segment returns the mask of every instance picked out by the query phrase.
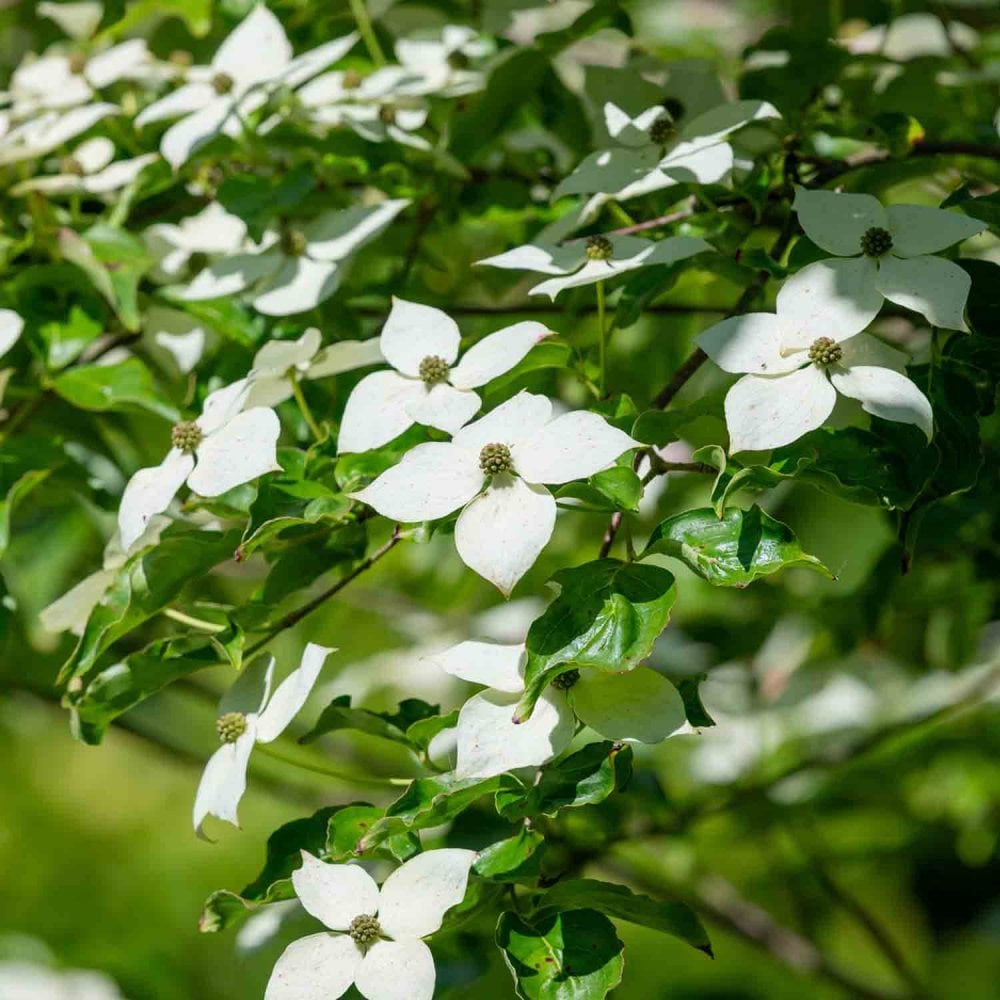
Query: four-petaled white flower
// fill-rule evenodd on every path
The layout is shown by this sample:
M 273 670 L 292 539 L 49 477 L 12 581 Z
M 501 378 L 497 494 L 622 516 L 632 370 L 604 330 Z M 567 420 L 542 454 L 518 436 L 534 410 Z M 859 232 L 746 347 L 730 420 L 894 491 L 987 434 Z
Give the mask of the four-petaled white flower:
M 204 822 L 209 815 L 238 826 L 238 805 L 246 789 L 248 761 L 255 744 L 272 742 L 284 731 L 306 703 L 327 657 L 337 650 L 308 642 L 299 665 L 272 693 L 274 657 L 261 657 L 244 667 L 237 679 L 220 700 L 216 727 L 221 745 L 207 763 L 198 788 L 193 810 L 193 825 L 199 836 L 203 836 Z
M 199 254 L 214 257 L 234 253 L 247 245 L 247 227 L 244 221 L 228 212 L 217 202 L 210 202 L 203 210 L 176 223 L 157 223 L 148 227 L 142 234 L 147 248 L 157 260 L 153 276 L 156 280 L 175 281 L 185 273 L 193 255 Z
M 340 429 L 338 447 L 340 453 L 368 451 L 392 440 L 416 422 L 454 434 L 476 414 L 482 401 L 474 390 L 515 367 L 550 331 L 539 322 L 525 321 L 490 334 L 468 350 L 456 365 L 460 344 L 460 331 L 452 318 L 432 307 L 395 298 L 379 339 L 381 354 L 396 369 L 371 373 L 356 386 L 347 402 Z
M 885 207 L 871 195 L 813 191 L 798 187 L 793 205 L 800 223 L 809 239 L 827 252 L 850 259 L 836 262 L 846 295 L 885 298 L 925 316 L 933 326 L 966 331 L 963 313 L 971 283 L 968 274 L 953 262 L 931 255 L 988 228 L 985 223 L 958 213 L 916 205 L 900 204 Z
M 916 425 L 931 439 L 934 421 L 929 401 L 904 373 L 906 356 L 867 334 L 856 334 L 847 326 L 845 335 L 838 335 L 834 325 L 827 325 L 825 335 L 815 336 L 806 328 L 793 326 L 782 315 L 780 297 L 778 314 L 753 313 L 729 318 L 701 333 L 696 342 L 725 372 L 748 373 L 731 388 L 724 403 L 731 452 L 765 450 L 788 444 L 822 425 L 834 408 L 838 392 L 861 402 L 864 409 L 877 417 Z
M 651 744 L 661 742 L 685 725 L 684 703 L 673 684 L 653 669 L 641 666 L 627 672 L 606 673 L 592 669 L 571 669 L 558 676 L 539 699 L 530 718 L 515 725 L 513 711 L 524 690 L 525 646 L 477 641 L 465 641 L 429 658 L 452 676 L 490 688 L 471 697 L 460 710 L 457 726 L 457 779 L 488 777 L 526 766 L 540 766 L 564 751 L 574 737 L 577 718 L 606 739 L 638 741 Z
M 321 349 L 321 335 L 318 329 L 309 327 L 297 341 L 270 341 L 259 349 L 254 358 L 248 378 L 251 387 L 244 406 L 276 406 L 293 395 L 292 379 L 318 379 L 379 363 L 382 357 L 378 339 L 340 341 Z
M 219 46 L 209 66 L 190 66 L 185 75 L 187 80 L 176 90 L 145 108 L 135 119 L 139 127 L 158 121 L 183 116 L 163 134 L 160 151 L 175 170 L 185 163 L 197 149 L 221 133 L 231 136 L 239 135 L 247 116 L 260 109 L 277 86 L 297 87 L 345 55 L 357 41 L 356 33 L 332 41 L 293 59 L 291 45 L 278 18 L 260 2 Z
M 456 97 L 482 89 L 485 75 L 473 65 L 493 52 L 493 44 L 468 27 L 451 25 L 444 28 L 438 38 L 420 38 L 398 39 L 395 45 L 396 56 L 407 77 L 398 84 L 398 92 L 409 94 L 435 94 L 441 96 Z
M 33 177 L 21 182 L 11 189 L 11 195 L 18 196 L 34 191 L 50 196 L 85 193 L 100 196 L 113 194 L 135 181 L 144 169 L 160 157 L 155 153 L 144 154 L 128 159 L 115 161 L 115 145 L 107 137 L 97 137 L 84 141 L 58 163 L 58 173 Z
M 326 212 L 299 227 L 287 227 L 281 232 L 270 230 L 255 251 L 227 256 L 204 268 L 184 290 L 183 299 L 194 301 L 217 298 L 252 289 L 251 301 L 255 309 L 268 316 L 286 316 L 314 308 L 335 292 L 341 280 L 346 260 L 365 243 L 374 238 L 410 203 L 407 199 L 393 199 L 371 206 L 357 206 L 346 210 Z
M 589 154 L 555 190 L 554 197 L 578 193 L 613 193 L 618 201 L 685 182 L 704 184 L 718 183 L 728 175 L 734 164 L 733 150 L 726 140 L 734 132 L 752 122 L 781 116 L 772 105 L 761 101 L 738 101 L 718 106 L 697 116 L 682 126 L 676 126 L 669 112 L 661 105 L 651 107 L 634 118 L 610 101 L 603 106 L 607 132 L 621 146 Z
M 12 310 L 6 309 L 0 309 L 0 357 L 7 353 L 19 339 L 23 331 L 24 322 L 21 316 Z
M 292 874 L 292 882 L 301 905 L 334 933 L 316 933 L 290 944 L 276 963 L 266 989 L 265 1000 L 336 1000 L 353 985 L 366 1000 L 433 1000 L 436 976 L 432 953 L 422 939 L 440 930 L 445 913 L 464 899 L 471 868 L 478 855 L 472 850 L 446 848 L 419 853 L 390 874 L 380 889 L 364 868 L 356 864 L 326 864 L 303 850 L 303 865 Z
M 201 496 L 212 497 L 279 468 L 276 461 L 276 444 L 281 426 L 273 410 L 263 407 L 242 410 L 251 385 L 246 378 L 209 394 L 206 399 L 201 417 L 174 425 L 171 436 L 173 446 L 160 465 L 138 470 L 125 487 L 118 512 L 118 522 L 123 546 L 128 551 L 144 531 L 151 517 L 166 510 L 174 496 L 184 483 Z
M 522 391 L 477 421 L 459 430 L 450 443 L 422 443 L 405 454 L 403 459 L 354 496 L 393 520 L 410 523 L 441 518 L 461 508 L 455 528 L 455 542 L 459 556 L 470 568 L 493 583 L 507 597 L 538 556 L 553 532 L 557 503 L 544 484 L 561 484 L 588 477 L 612 464 L 622 453 L 639 445 L 629 435 L 607 423 L 600 415 L 586 411 L 571 412 L 552 419 L 552 404 L 548 398 Z
M 553 300 L 563 290 L 607 280 L 634 269 L 659 264 L 670 264 L 714 248 L 710 244 L 697 237 L 672 237 L 656 242 L 632 236 L 610 236 L 596 235 L 561 246 L 525 245 L 479 261 L 479 265 L 557 275 L 533 287 L 529 294 L 548 294 Z

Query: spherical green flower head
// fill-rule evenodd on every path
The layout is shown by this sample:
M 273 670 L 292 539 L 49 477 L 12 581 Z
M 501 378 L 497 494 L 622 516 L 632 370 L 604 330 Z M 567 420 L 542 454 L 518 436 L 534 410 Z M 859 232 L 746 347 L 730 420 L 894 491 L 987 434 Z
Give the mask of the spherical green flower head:
M 202 442 L 204 435 L 202 430 L 195 421 L 182 421 L 172 427 L 171 436 L 173 446 L 186 453 L 193 453 Z
M 348 928 L 348 935 L 359 945 L 365 947 L 372 944 L 382 936 L 382 929 L 378 920 L 374 915 L 363 914 L 354 918 Z
M 607 237 L 600 235 L 593 235 L 588 237 L 585 246 L 585 252 L 588 259 L 593 260 L 609 260 L 613 254 L 613 246 L 611 242 Z
M 308 246 L 308 242 L 305 233 L 298 229 L 290 228 L 283 232 L 281 240 L 281 247 L 286 256 L 299 257 L 304 255 Z
M 234 80 L 229 74 L 222 72 L 218 72 L 212 77 L 211 82 L 212 87 L 218 95 L 225 95 L 231 92 L 235 84 Z
M 423 358 L 418 367 L 418 373 L 421 380 L 429 386 L 447 381 L 450 371 L 450 366 L 442 357 L 435 355 L 430 355 Z
M 479 463 L 482 471 L 488 475 L 497 475 L 509 472 L 513 469 L 513 464 L 510 449 L 506 444 L 498 443 L 490 443 L 483 447 L 480 453 Z
M 808 355 L 810 360 L 817 365 L 824 367 L 838 362 L 842 359 L 843 353 L 842 347 L 829 337 L 822 337 L 815 340 L 809 349 Z
M 580 671 L 576 669 L 572 669 L 559 675 L 551 682 L 553 687 L 560 690 L 568 690 L 574 686 L 580 679 Z
M 225 744 L 234 742 L 247 731 L 247 721 L 245 715 L 239 712 L 229 712 L 224 714 L 217 719 L 216 727 L 220 741 Z
M 861 238 L 860 245 L 862 253 L 869 257 L 876 258 L 883 256 L 893 248 L 893 240 L 891 235 L 886 229 L 879 227 L 870 227 Z
M 676 127 L 672 118 L 669 114 L 664 114 L 655 120 L 649 129 L 649 137 L 651 142 L 657 145 L 665 145 L 675 137 L 676 133 Z

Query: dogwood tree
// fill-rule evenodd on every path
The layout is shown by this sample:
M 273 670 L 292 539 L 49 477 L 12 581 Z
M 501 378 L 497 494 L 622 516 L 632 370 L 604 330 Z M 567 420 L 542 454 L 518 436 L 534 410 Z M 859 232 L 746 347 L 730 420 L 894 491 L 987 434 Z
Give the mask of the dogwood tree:
M 58 654 L 62 665 L 44 693 L 62 700 L 74 737 L 93 745 L 119 724 L 204 762 L 189 784 L 195 832 L 237 822 L 243 796 L 299 771 L 320 776 L 310 816 L 292 812 L 268 842 L 265 869 L 240 892 L 219 888 L 203 904 L 201 931 L 235 928 L 272 956 L 261 997 L 441 997 L 474 980 L 532 1000 L 605 997 L 623 982 L 623 924 L 667 935 L 702 963 L 718 927 L 854 997 L 929 997 L 919 964 L 817 864 L 817 877 L 888 969 L 830 958 L 813 919 L 790 931 L 696 856 L 671 842 L 707 815 L 734 824 L 733 843 L 761 842 L 772 810 L 795 832 L 840 794 L 822 775 L 897 733 L 986 699 L 995 683 L 988 579 L 996 571 L 999 153 L 990 80 L 993 43 L 937 11 L 859 27 L 798 12 L 724 66 L 645 44 L 639 4 L 226 2 L 40 4 L 0 94 L 0 538 L 6 657 L 21 664 Z M 840 685 L 814 705 L 819 679 L 838 671 L 887 697 L 885 716 L 865 715 Z M 175 694 L 203 706 L 188 735 L 182 711 L 149 722 Z M 923 702 L 904 697 L 932 658 L 943 670 Z M 985 806 L 966 822 L 968 850 L 988 840 Z M 879 550 L 865 563 L 852 539 L 877 533 Z M 720 696 L 718 681 L 745 667 L 751 679 Z M 941 604 L 962 603 L 962 623 L 941 624 Z M 792 708 L 758 726 L 756 712 Z

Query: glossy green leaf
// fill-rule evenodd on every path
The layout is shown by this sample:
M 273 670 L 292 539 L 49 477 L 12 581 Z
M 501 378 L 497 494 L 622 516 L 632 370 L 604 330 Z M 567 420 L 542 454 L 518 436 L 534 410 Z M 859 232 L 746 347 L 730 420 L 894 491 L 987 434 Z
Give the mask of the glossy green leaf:
M 613 559 L 601 559 L 580 566 L 559 571 L 552 579 L 561 589 L 559 596 L 530 627 L 526 642 L 525 693 L 517 707 L 517 715 L 528 718 L 542 690 L 559 674 L 575 667 L 588 667 L 614 672 L 632 669 L 648 656 L 656 638 L 666 626 L 675 596 L 674 577 L 661 567 L 626 563 Z
M 75 367 L 60 374 L 53 380 L 52 387 L 63 398 L 78 408 L 99 412 L 143 409 L 172 421 L 180 420 L 180 411 L 158 392 L 150 371 L 139 358 L 130 358 L 115 364 L 107 365 L 98 364 Z
M 560 487 L 555 493 L 556 498 L 570 498 L 581 501 L 584 509 L 610 512 L 615 511 L 636 511 L 642 495 L 642 485 L 640 479 L 630 466 L 614 466 L 598 473 L 585 482 L 570 483 Z
M 440 706 L 429 704 L 419 699 L 402 700 L 396 713 L 378 713 L 364 709 L 351 707 L 351 696 L 345 695 L 336 698 L 324 708 L 313 728 L 299 739 L 300 743 L 308 744 L 328 733 L 340 730 L 355 730 L 410 746 L 407 730 L 413 723 L 438 715 Z
M 744 587 L 758 578 L 792 566 L 805 566 L 816 570 L 831 578 L 832 574 L 822 562 L 804 551 L 790 528 L 755 506 L 746 510 L 730 509 L 720 519 L 711 508 L 702 508 L 675 515 L 661 522 L 651 536 L 642 556 L 661 553 L 681 560 L 693 571 L 714 585 Z
M 359 803 L 339 809 L 330 819 L 327 832 L 326 855 L 331 861 L 347 861 L 356 857 L 359 852 L 359 845 L 371 829 L 385 814 L 382 808 L 364 803 Z M 376 849 L 367 850 L 368 856 L 383 856 L 399 861 L 404 861 L 419 851 L 421 846 L 419 836 L 416 832 L 409 831 L 384 839 Z
M 542 918 L 532 918 L 530 923 L 513 913 L 503 913 L 497 926 L 496 939 L 513 978 L 517 996 L 525 1000 L 600 1000 L 621 982 L 624 964 L 623 947 L 610 920 L 594 910 L 578 909 Z
M 545 848 L 545 837 L 538 831 L 523 827 L 517 834 L 509 838 L 492 843 L 480 851 L 472 870 L 479 876 L 501 882 L 535 881 L 540 873 L 540 861 Z
M 11 535 L 11 520 L 14 509 L 27 495 L 49 476 L 51 469 L 36 469 L 24 472 L 19 478 L 14 481 L 0 502 L 0 557 L 4 554 L 9 544 Z

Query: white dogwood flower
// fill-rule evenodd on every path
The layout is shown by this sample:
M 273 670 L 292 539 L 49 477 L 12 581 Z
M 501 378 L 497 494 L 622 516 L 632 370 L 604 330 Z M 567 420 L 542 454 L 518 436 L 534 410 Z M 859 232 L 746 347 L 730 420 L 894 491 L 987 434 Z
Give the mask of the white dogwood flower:
M 610 100 L 604 106 L 605 125 L 609 134 L 620 146 L 590 154 L 555 188 L 554 197 L 575 194 L 608 193 L 622 200 L 685 182 L 708 184 L 721 182 L 733 168 L 733 149 L 726 140 L 734 132 L 752 122 L 781 116 L 771 104 L 760 101 L 738 101 L 720 105 L 695 117 L 678 127 L 662 105 L 655 105 L 633 118 Z
M 684 704 L 674 685 L 655 670 L 641 666 L 627 672 L 607 673 L 591 669 L 572 669 L 558 676 L 540 697 L 530 718 L 515 725 L 513 712 L 524 690 L 524 671 L 527 659 L 524 644 L 502 644 L 468 640 L 427 658 L 457 678 L 488 687 L 468 700 L 460 710 L 457 725 L 457 779 L 486 778 L 522 767 L 543 765 L 566 749 L 575 735 L 577 719 L 607 739 L 659 743 L 685 724 Z
M 7 353 L 19 339 L 23 331 L 24 321 L 20 315 L 12 310 L 6 309 L 0 309 L 0 357 Z
M 178 490 L 186 483 L 192 491 L 202 496 L 213 497 L 279 468 L 276 459 L 276 444 L 280 431 L 279 420 L 272 410 L 265 407 L 243 409 L 250 386 L 246 378 L 211 393 L 206 399 L 202 413 L 196 420 L 179 422 L 172 429 L 172 448 L 160 465 L 141 469 L 132 476 L 123 493 L 118 514 L 118 522 L 123 546 L 128 550 L 142 534 L 152 516 L 165 511 Z
M 250 389 L 245 406 L 275 406 L 293 396 L 292 375 L 297 379 L 318 379 L 378 363 L 383 360 L 378 339 L 340 341 L 322 348 L 320 330 L 309 327 L 297 341 L 273 340 L 261 347 L 255 355 L 248 377 Z
M 381 353 L 394 370 L 374 372 L 358 383 L 348 400 L 339 432 L 338 449 L 341 453 L 368 451 L 392 440 L 416 422 L 454 434 L 480 409 L 481 398 L 474 390 L 512 369 L 551 331 L 538 322 L 524 321 L 490 334 L 468 350 L 459 361 L 460 333 L 457 324 L 441 310 L 394 297 L 390 313 L 379 339 Z
M 831 254 L 852 259 L 841 263 L 846 295 L 875 293 L 924 316 L 933 326 L 966 331 L 963 313 L 972 280 L 956 263 L 931 255 L 987 229 L 986 224 L 963 214 L 916 205 L 883 205 L 872 195 L 811 191 L 798 186 L 793 206 L 803 229 L 811 241 Z
M 135 119 L 139 127 L 161 120 L 181 118 L 163 134 L 160 151 L 175 170 L 185 163 L 197 149 L 221 133 L 233 136 L 240 134 L 247 116 L 260 109 L 278 86 L 297 87 L 346 54 L 357 41 L 356 33 L 334 40 L 293 59 L 291 45 L 280 22 L 264 3 L 259 3 L 220 45 L 209 66 L 193 66 L 186 71 L 184 83 L 176 90 L 145 108 Z
M 474 64 L 493 52 L 493 44 L 468 27 L 451 25 L 444 28 L 437 38 L 400 38 L 395 45 L 396 57 L 407 77 L 398 84 L 398 92 L 410 94 L 435 94 L 439 96 L 457 97 L 483 88 L 485 76 Z
M 193 825 L 199 836 L 203 836 L 204 822 L 209 815 L 238 826 L 238 806 L 247 786 L 247 769 L 250 756 L 255 744 L 272 742 L 285 730 L 305 704 L 327 659 L 335 650 L 308 642 L 298 667 L 272 692 L 274 657 L 260 658 L 245 666 L 235 682 L 220 700 L 216 726 L 221 745 L 207 763 L 198 788 L 193 810 Z
M 528 244 L 482 260 L 476 263 L 503 269 L 523 270 L 555 276 L 533 287 L 529 294 L 548 294 L 553 300 L 564 290 L 610 279 L 629 271 L 658 264 L 670 264 L 714 248 L 710 244 L 697 237 L 672 237 L 656 242 L 632 236 L 611 236 L 595 235 L 560 246 L 552 246 Z
M 34 191 L 51 197 L 76 194 L 109 195 L 119 191 L 135 181 L 144 169 L 160 157 L 155 153 L 144 154 L 128 159 L 115 161 L 115 145 L 107 137 L 96 137 L 84 141 L 58 162 L 58 173 L 33 177 L 13 186 L 11 195 L 18 196 Z
M 228 212 L 217 202 L 210 202 L 203 210 L 176 223 L 157 223 L 148 227 L 142 234 L 147 248 L 157 261 L 154 275 L 158 280 L 173 281 L 183 276 L 193 255 L 206 255 L 211 258 L 234 253 L 247 246 L 247 227 L 244 221 Z
M 265 1000 L 336 1000 L 353 985 L 366 1000 L 433 1000 L 436 978 L 433 956 L 423 940 L 440 929 L 446 912 L 464 899 L 470 871 L 478 855 L 472 850 L 448 848 L 420 852 L 391 873 L 380 888 L 364 868 L 356 864 L 326 864 L 303 850 L 303 865 L 292 874 L 293 887 L 304 909 L 330 929 L 298 940 L 288 946 L 276 963 L 266 989 Z
M 0 166 L 47 155 L 87 131 L 103 118 L 120 113 L 120 109 L 115 105 L 105 101 L 74 108 L 64 112 L 51 110 L 40 113 L 19 124 L 13 125 L 0 136 Z
M 183 299 L 194 301 L 217 298 L 251 290 L 250 300 L 255 309 L 268 316 L 287 316 L 314 308 L 333 294 L 341 281 L 345 263 L 356 250 L 379 234 L 410 202 L 406 199 L 393 199 L 371 206 L 358 206 L 342 211 L 329 211 L 298 227 L 288 226 L 280 232 L 270 231 L 255 250 L 224 257 L 203 269 L 183 292 Z
M 557 503 L 544 484 L 557 485 L 588 477 L 612 464 L 623 453 L 639 444 L 597 414 L 579 410 L 552 419 L 552 403 L 547 397 L 521 392 L 477 421 L 459 430 L 450 443 L 430 442 L 416 446 L 366 488 L 353 496 L 391 519 L 407 523 L 435 520 L 461 509 L 454 531 L 457 552 L 465 564 L 495 585 L 507 597 L 538 556 L 553 532 Z
M 810 340 L 803 329 L 794 330 L 784 323 L 780 314 L 752 313 L 727 319 L 701 333 L 696 342 L 725 372 L 748 373 L 731 388 L 724 402 L 731 452 L 764 450 L 784 446 L 822 425 L 832 412 L 838 392 L 859 401 L 868 413 L 889 420 L 917 425 L 931 439 L 934 421 L 929 400 L 903 373 L 906 357 L 868 334 L 855 334 L 839 337 L 831 324 L 824 334 Z

